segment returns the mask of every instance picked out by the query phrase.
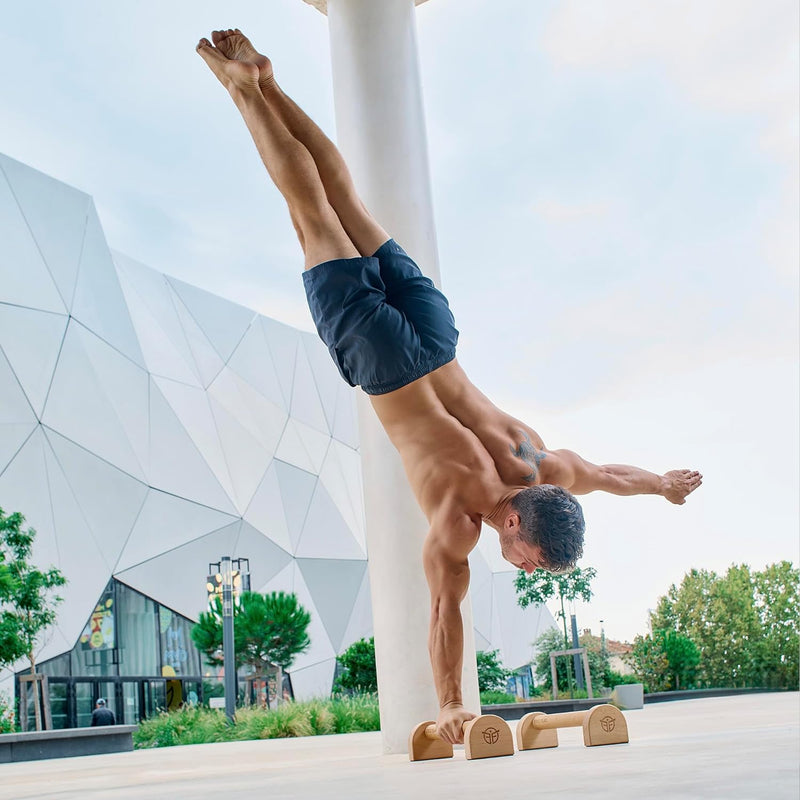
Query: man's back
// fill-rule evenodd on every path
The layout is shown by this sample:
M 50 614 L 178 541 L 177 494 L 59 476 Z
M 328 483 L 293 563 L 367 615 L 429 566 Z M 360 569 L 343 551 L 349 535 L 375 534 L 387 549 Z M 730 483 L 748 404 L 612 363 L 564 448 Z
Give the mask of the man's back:
M 536 432 L 496 407 L 471 383 L 457 361 L 453 361 L 395 392 L 371 397 L 372 403 L 387 433 L 400 454 L 415 494 L 429 521 L 445 502 L 451 503 L 461 512 L 477 517 L 489 515 L 501 499 L 509 493 L 541 483 L 540 465 L 545 455 L 543 442 Z

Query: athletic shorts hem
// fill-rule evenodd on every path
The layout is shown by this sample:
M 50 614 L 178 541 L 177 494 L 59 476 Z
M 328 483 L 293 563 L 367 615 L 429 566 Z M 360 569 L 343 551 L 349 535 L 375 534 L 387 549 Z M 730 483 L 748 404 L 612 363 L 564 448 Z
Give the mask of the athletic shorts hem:
M 361 387 L 366 394 L 373 395 L 379 395 L 386 394 L 401 388 L 419 379 L 454 360 L 456 355 L 455 348 L 445 353 L 438 354 L 433 358 L 424 364 L 419 366 L 414 370 L 400 379 L 390 383 L 363 385 Z

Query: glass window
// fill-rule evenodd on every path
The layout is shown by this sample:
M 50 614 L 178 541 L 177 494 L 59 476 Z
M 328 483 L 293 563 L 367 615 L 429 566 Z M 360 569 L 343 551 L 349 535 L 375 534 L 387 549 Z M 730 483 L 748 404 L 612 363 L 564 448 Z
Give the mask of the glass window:
M 191 629 L 193 624 L 187 619 L 165 607 L 159 606 L 159 623 L 161 640 L 162 668 L 161 674 L 167 676 L 174 675 L 178 676 L 185 675 L 200 676 L 200 655 L 191 639 Z
M 160 666 L 159 641 L 157 629 L 157 604 L 152 600 L 118 582 L 116 595 L 117 627 L 117 640 L 119 667 L 119 674 L 141 676 L 161 674 Z

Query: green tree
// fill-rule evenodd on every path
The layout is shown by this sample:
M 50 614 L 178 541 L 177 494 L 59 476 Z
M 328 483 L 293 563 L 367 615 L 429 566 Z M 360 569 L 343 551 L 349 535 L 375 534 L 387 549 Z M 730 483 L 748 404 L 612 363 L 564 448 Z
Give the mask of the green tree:
M 252 669 L 257 679 L 262 679 L 268 669 L 273 665 L 278 668 L 278 687 L 282 686 L 282 672 L 291 666 L 296 656 L 306 651 L 311 646 L 307 630 L 311 618 L 309 613 L 298 603 L 296 595 L 282 592 L 275 592 L 265 595 L 253 592 L 244 592 L 234 608 L 234 640 L 235 664 L 237 668 L 246 665 Z M 193 641 L 212 665 L 222 666 L 224 662 L 222 651 L 222 598 L 215 597 L 211 609 L 201 614 L 191 633 Z
M 564 639 L 563 638 L 564 649 L 569 649 L 564 602 L 580 599 L 588 603 L 593 595 L 589 584 L 596 576 L 596 570 L 591 567 L 582 568 L 578 567 L 568 573 L 554 574 L 539 569 L 529 575 L 520 570 L 516 576 L 514 585 L 518 596 L 517 602 L 523 609 L 532 604 L 541 604 L 558 595 L 561 608 L 557 615 L 562 618 Z
M 732 565 L 723 576 L 704 570 L 692 570 L 686 574 L 679 586 L 673 585 L 659 601 L 650 619 L 653 637 L 666 636 L 671 632 L 687 637 L 695 644 L 700 656 L 694 679 L 697 684 L 707 686 L 796 686 L 798 655 L 798 607 L 797 598 L 798 572 L 789 561 L 767 566 L 762 572 L 754 572 L 746 565 Z
M 24 516 L 18 512 L 6 516 L 0 508 L 0 559 L 3 567 L 0 586 L 0 666 L 9 665 L 24 656 L 29 660 L 31 675 L 36 673 L 36 647 L 39 637 L 56 620 L 56 608 L 63 598 L 54 594 L 54 590 L 65 585 L 67 580 L 58 569 L 52 567 L 45 571 L 41 571 L 31 563 L 32 550 L 36 532 L 32 527 L 23 531 Z M 37 729 L 41 729 L 41 711 L 38 696 L 38 684 L 34 684 L 34 709 Z
M 800 669 L 800 614 L 798 610 L 798 585 L 800 581 L 800 570 L 794 568 L 790 562 L 785 560 L 768 566 L 763 571 L 754 573 L 755 604 L 762 631 L 762 637 L 757 657 L 758 666 L 762 676 L 762 686 L 796 687 L 798 673 Z
M 506 670 L 499 661 L 499 650 L 483 651 L 478 650 L 476 654 L 479 691 L 484 692 L 493 691 L 504 692 L 509 678 L 514 674 L 513 670 Z
M 669 686 L 669 663 L 664 648 L 663 636 L 648 634 L 644 636 L 635 636 L 632 652 L 627 656 L 627 660 L 642 683 L 646 692 L 666 691 Z
M 563 649 L 562 632 L 555 628 L 550 628 L 537 638 L 534 644 L 536 653 L 533 664 L 534 671 L 538 684 L 546 686 L 552 686 L 552 679 L 550 653 Z M 579 641 L 581 647 L 586 647 L 593 692 L 599 691 L 605 684 L 607 675 L 609 671 L 609 661 L 608 656 L 603 654 L 598 643 L 591 638 L 583 636 Z M 572 685 L 572 657 L 556 657 L 556 672 L 559 693 L 571 691 Z
M 663 636 L 662 646 L 669 668 L 671 688 L 676 690 L 690 688 L 693 684 L 696 669 L 700 661 L 700 652 L 692 639 L 673 631 L 667 631 Z
M 353 693 L 377 691 L 377 678 L 375 654 L 374 637 L 368 639 L 361 639 L 353 643 L 341 654 L 337 658 L 344 671 L 336 679 L 335 691 L 347 691 Z

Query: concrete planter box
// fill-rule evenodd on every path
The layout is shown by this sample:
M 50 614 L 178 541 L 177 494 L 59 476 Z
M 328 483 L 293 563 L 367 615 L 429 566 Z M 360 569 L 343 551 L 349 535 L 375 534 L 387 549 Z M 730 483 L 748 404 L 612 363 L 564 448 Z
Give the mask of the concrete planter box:
M 132 733 L 138 727 L 133 725 L 115 725 L 111 726 L 77 728 L 47 731 L 35 731 L 0 735 L 0 764 L 4 763 L 120 752 L 133 751 Z
M 638 683 L 636 684 L 625 684 L 615 686 L 612 692 L 610 703 L 622 710 L 641 709 L 644 705 L 644 697 L 643 684 Z

